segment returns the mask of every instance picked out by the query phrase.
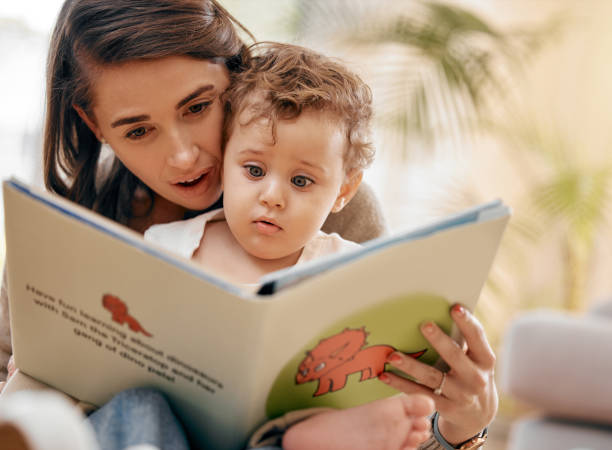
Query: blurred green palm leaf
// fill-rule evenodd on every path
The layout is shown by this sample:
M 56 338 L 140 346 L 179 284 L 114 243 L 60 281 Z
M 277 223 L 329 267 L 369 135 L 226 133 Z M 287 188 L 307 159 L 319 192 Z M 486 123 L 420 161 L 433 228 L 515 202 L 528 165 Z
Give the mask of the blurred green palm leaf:
M 369 81 L 375 93 L 376 107 L 379 124 L 395 132 L 403 145 L 393 147 L 405 153 L 409 147 L 415 147 L 414 139 L 432 144 L 440 140 L 460 148 L 476 131 L 483 114 L 488 115 L 490 105 L 499 104 L 507 92 L 507 84 L 518 65 L 529 53 L 528 48 L 536 48 L 532 44 L 534 33 L 521 33 L 519 39 L 516 34 L 500 32 L 480 15 L 457 5 L 435 1 L 413 0 L 408 1 L 386 0 L 301 0 L 294 11 L 297 18 L 287 21 L 304 42 L 318 42 L 325 46 L 336 44 L 350 51 L 351 55 L 362 54 L 360 63 L 370 75 Z
M 534 188 L 533 193 L 534 203 L 538 210 L 542 212 L 546 219 L 548 224 L 564 222 L 571 233 L 576 235 L 579 239 L 591 240 L 595 227 L 604 221 L 606 208 L 610 205 L 609 191 L 610 187 L 610 167 L 600 167 L 593 169 L 585 169 L 575 165 L 570 165 L 556 172 L 550 179 Z

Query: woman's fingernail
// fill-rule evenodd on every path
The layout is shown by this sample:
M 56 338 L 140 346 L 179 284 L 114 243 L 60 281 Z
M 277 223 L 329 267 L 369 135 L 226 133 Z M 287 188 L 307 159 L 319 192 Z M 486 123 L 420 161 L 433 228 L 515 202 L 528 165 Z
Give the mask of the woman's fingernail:
M 388 361 L 394 363 L 398 363 L 402 361 L 402 360 L 401 356 L 396 353 L 392 353 L 388 358 Z
M 432 322 L 428 322 L 423 325 L 422 326 L 422 330 L 424 334 L 430 335 L 434 333 L 435 329 L 435 327 L 433 323 Z
M 389 376 L 385 373 L 381 373 L 378 377 L 379 380 L 383 382 L 388 384 L 390 380 Z
M 455 304 L 452 308 L 453 313 L 457 316 L 462 317 L 465 315 L 465 309 L 462 305 L 458 304 Z

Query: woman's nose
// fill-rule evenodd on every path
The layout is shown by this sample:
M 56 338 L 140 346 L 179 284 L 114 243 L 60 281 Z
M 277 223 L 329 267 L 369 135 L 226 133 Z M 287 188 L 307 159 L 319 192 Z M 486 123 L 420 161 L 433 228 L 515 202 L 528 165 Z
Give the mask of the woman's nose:
M 169 165 L 179 169 L 189 169 L 197 162 L 200 151 L 198 145 L 189 141 L 185 142 L 184 140 L 176 139 L 172 142 L 172 149 L 167 161 Z

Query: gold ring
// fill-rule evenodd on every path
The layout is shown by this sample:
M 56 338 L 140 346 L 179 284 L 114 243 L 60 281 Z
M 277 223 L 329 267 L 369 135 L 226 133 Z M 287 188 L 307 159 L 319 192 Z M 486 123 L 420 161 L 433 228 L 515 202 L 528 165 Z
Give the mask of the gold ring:
M 445 372 L 442 373 L 442 378 L 440 384 L 433 392 L 434 394 L 439 396 L 442 395 L 442 390 L 446 380 L 447 373 Z

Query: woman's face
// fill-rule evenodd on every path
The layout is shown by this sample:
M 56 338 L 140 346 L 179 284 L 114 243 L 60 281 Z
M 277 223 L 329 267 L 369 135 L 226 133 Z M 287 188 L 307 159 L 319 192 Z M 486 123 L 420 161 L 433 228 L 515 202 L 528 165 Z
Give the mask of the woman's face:
M 126 167 L 157 194 L 170 202 L 190 210 L 202 210 L 210 205 L 220 197 L 221 137 L 223 109 L 219 96 L 228 88 L 229 80 L 226 65 L 205 60 L 177 56 L 154 60 L 136 61 L 105 67 L 96 72 L 93 81 L 93 116 L 85 119 L 99 139 L 104 138 Z

